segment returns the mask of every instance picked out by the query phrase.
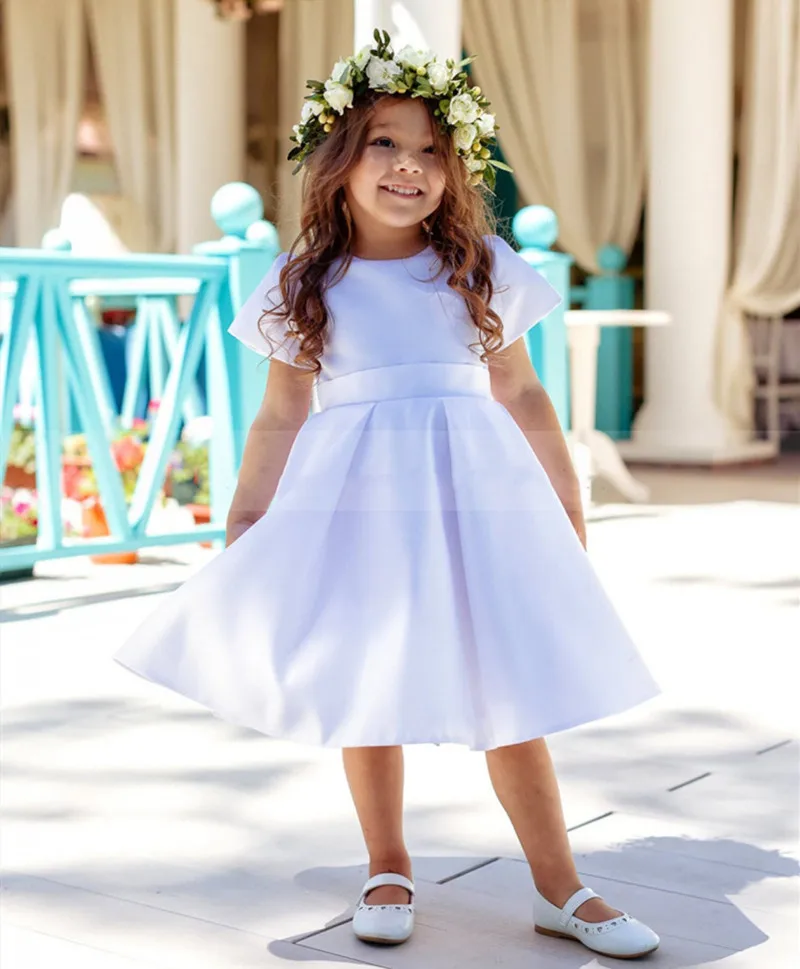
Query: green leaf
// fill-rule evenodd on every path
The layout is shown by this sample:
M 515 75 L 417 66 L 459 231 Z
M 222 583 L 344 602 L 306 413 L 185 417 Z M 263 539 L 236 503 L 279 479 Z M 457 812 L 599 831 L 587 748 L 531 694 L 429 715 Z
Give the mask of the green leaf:
M 287 156 L 287 160 L 292 160 L 298 156 L 302 150 L 302 146 L 298 145 L 292 149 Z
M 489 159 L 486 163 L 494 168 L 511 173 L 513 173 L 514 169 L 503 162 L 496 159 Z
M 492 192 L 494 192 L 496 184 L 496 173 L 493 167 L 487 167 L 484 171 L 484 181 Z
M 373 35 L 374 39 L 379 46 L 381 42 L 381 34 L 378 28 L 375 28 Z
M 457 67 L 462 67 L 471 64 L 475 59 L 474 55 L 463 59 L 458 63 Z

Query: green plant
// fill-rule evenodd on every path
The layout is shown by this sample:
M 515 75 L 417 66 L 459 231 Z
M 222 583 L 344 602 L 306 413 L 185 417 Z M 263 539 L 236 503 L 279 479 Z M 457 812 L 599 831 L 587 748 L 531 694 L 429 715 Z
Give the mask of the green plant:
M 25 489 L 3 488 L 0 497 L 0 542 L 9 542 L 36 536 L 38 528 L 38 504 L 36 492 Z
M 207 443 L 193 444 L 186 441 L 179 441 L 173 453 L 170 465 L 170 476 L 174 484 L 195 483 L 197 490 L 193 498 L 193 503 L 206 505 L 210 504 L 209 467 L 209 452 Z
M 34 473 L 36 468 L 35 453 L 35 436 L 34 427 L 15 422 L 12 428 L 10 437 L 7 464 L 13 466 L 21 468 L 30 474 Z
M 132 500 L 146 451 L 149 429 L 147 422 L 135 419 L 132 429 L 120 431 L 110 443 L 111 454 L 120 476 L 126 501 Z M 85 435 L 77 434 L 65 438 L 63 446 L 64 457 L 62 473 L 63 491 L 66 496 L 80 501 L 98 494 L 97 481 L 91 462 Z

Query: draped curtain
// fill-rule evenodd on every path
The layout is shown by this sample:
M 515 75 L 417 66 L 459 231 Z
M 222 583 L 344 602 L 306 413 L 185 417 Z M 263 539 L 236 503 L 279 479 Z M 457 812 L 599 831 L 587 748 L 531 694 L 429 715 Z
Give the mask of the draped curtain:
M 637 234 L 643 204 L 646 142 L 644 64 L 646 7 L 641 0 L 464 0 L 464 35 L 467 52 L 477 55 L 472 72 L 497 111 L 503 153 L 512 167 L 523 202 L 546 204 L 557 212 L 560 225 L 559 243 L 588 271 L 597 271 L 597 247 L 613 242 L 629 253 Z
M 123 3 L 110 3 L 106 0 L 86 0 L 104 106 L 114 147 L 115 163 L 123 196 L 135 207 L 144 238 L 140 242 L 144 251 L 171 251 L 175 244 L 174 202 L 175 198 L 175 136 L 173 66 L 173 4 L 159 0 L 127 0 Z
M 725 299 L 718 332 L 718 350 L 715 380 L 718 403 L 724 414 L 743 431 L 753 428 L 752 394 L 754 378 L 745 314 L 780 316 L 800 306 L 800 0 L 749 0 L 747 8 L 746 46 L 740 138 L 731 283 Z
M 39 247 L 44 232 L 58 224 L 61 203 L 68 192 L 75 165 L 76 132 L 84 94 L 85 41 L 83 0 L 5 0 L 3 5 L 5 55 L 10 93 L 10 119 L 12 134 L 12 161 L 16 198 L 26 202 L 15 206 L 16 242 L 20 246 Z
M 285 0 L 280 19 L 280 56 L 281 86 L 279 112 L 280 126 L 283 138 L 279 146 L 279 209 L 278 216 L 283 246 L 289 246 L 298 232 L 301 200 L 302 175 L 291 175 L 295 163 L 287 162 L 285 158 L 292 146 L 287 136 L 299 119 L 304 96 L 308 93 L 305 84 L 308 79 L 323 79 L 328 77 L 335 61 L 353 52 L 354 23 L 354 0 Z

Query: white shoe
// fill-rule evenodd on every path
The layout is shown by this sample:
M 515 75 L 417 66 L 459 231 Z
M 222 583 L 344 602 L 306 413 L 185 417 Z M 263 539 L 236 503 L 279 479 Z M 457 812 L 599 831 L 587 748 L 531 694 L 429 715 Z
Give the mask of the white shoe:
M 413 882 L 401 875 L 392 873 L 383 873 L 370 878 L 364 886 L 352 924 L 355 935 L 362 941 L 388 945 L 395 945 L 407 941 L 412 934 L 414 926 L 414 896 L 415 890 Z M 374 889 L 382 886 L 397 886 L 405 889 L 411 894 L 411 905 L 368 905 L 364 900 L 368 893 Z
M 586 922 L 575 917 L 576 910 L 588 900 L 599 896 L 589 888 L 582 888 L 569 899 L 561 910 L 551 904 L 535 890 L 534 912 L 535 932 L 551 937 L 575 939 L 591 950 L 601 954 L 621 959 L 634 959 L 645 955 L 657 949 L 661 940 L 650 928 L 627 914 L 599 923 Z

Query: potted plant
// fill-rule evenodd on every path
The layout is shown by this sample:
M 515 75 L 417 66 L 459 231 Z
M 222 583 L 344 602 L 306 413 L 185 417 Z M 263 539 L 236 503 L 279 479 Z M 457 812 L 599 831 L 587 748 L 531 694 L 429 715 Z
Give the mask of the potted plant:
M 107 520 L 99 495 L 96 478 L 88 451 L 85 435 L 72 435 L 65 440 L 62 462 L 62 489 L 66 497 L 81 503 L 84 534 L 89 537 L 108 535 L 109 531 Z M 121 479 L 126 502 L 131 502 L 146 451 L 149 428 L 147 422 L 137 419 L 130 430 L 121 432 L 110 444 L 111 454 Z M 139 559 L 137 551 L 114 553 L 101 553 L 90 556 L 93 562 L 104 564 L 135 564 Z
M 0 546 L 4 547 L 35 544 L 38 530 L 38 504 L 36 492 L 28 489 L 4 486 L 0 495 Z
M 182 439 L 177 445 L 170 460 L 169 471 L 170 492 L 179 504 L 208 506 L 210 501 L 209 486 L 209 456 L 207 443 L 196 444 Z
M 25 488 L 31 490 L 35 489 L 36 484 L 35 433 L 32 421 L 21 420 L 19 404 L 14 409 L 14 420 L 10 436 L 4 484 L 11 488 Z

